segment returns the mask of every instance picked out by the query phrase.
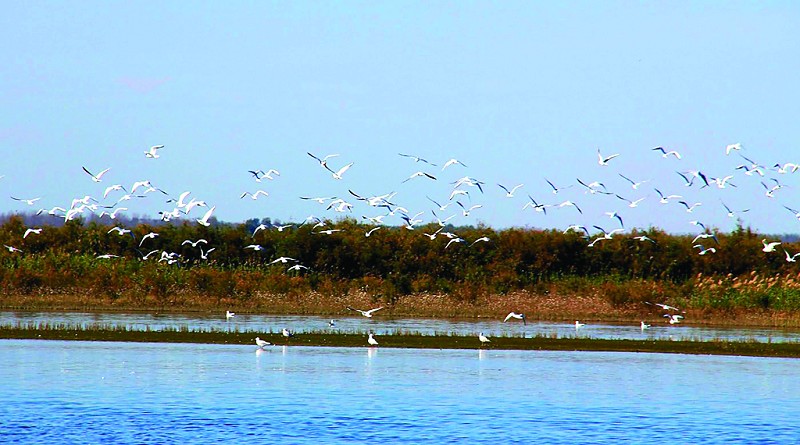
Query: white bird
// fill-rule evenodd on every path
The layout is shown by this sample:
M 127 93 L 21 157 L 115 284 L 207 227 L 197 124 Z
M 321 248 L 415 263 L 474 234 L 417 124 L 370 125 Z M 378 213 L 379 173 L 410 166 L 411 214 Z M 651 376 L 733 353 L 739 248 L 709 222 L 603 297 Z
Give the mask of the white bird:
M 710 178 L 717 186 L 717 187 L 721 189 L 726 188 L 726 185 L 729 185 L 733 187 L 736 187 L 736 185 L 727 181 L 733 178 L 733 175 L 729 175 L 722 178 Z
M 11 253 L 18 252 L 23 252 L 22 250 L 12 246 L 6 245 L 3 246 Z
M 451 193 L 449 197 L 449 200 L 451 200 L 456 196 L 461 195 L 465 195 L 469 196 L 469 192 L 465 190 L 459 189 L 454 189 Z
M 298 260 L 288 257 L 283 256 L 276 259 L 269 263 L 270 264 L 282 263 L 285 264 L 289 262 L 290 261 L 295 262 L 299 261 Z
M 262 230 L 266 230 L 269 228 L 264 224 L 259 224 L 254 230 L 252 234 L 252 237 L 254 237 L 258 231 Z
M 731 151 L 738 151 L 742 149 L 742 147 L 741 143 L 737 143 L 733 144 L 730 144 L 726 146 L 726 155 L 729 155 Z
M 575 326 L 576 330 L 577 330 L 585 326 L 585 323 L 582 323 L 576 320 L 575 322 Z
M 333 179 L 340 180 L 342 179 L 342 175 L 355 163 L 352 162 L 348 164 L 339 169 L 339 170 L 335 172 L 333 171 L 334 170 L 328 169 L 332 174 Z
M 235 316 L 235 313 L 228 310 L 226 310 L 226 320 L 229 320 Z
M 118 208 L 117 208 L 111 212 L 101 212 L 100 217 L 101 219 L 104 215 L 108 215 L 110 219 L 115 220 L 119 212 L 127 211 L 129 209 L 124 207 L 120 207 Z
M 266 346 L 271 345 L 271 343 L 261 339 L 259 337 L 255 337 L 255 342 L 260 349 L 264 349 Z
M 668 151 L 664 149 L 665 148 L 659 146 L 652 149 L 654 151 L 661 151 L 663 156 L 661 157 L 666 158 L 671 155 L 680 160 L 681 156 L 678 152 L 674 150 Z
M 607 166 L 609 161 L 619 156 L 619 154 L 615 154 L 605 157 L 601 154 L 599 148 L 597 150 L 598 160 L 598 164 L 602 166 Z
M 700 206 L 703 204 L 698 202 L 697 202 L 691 205 L 690 205 L 685 201 L 680 201 L 678 202 L 686 207 L 687 214 L 688 213 L 692 213 L 696 207 Z
M 660 201 L 658 201 L 662 204 L 667 204 L 669 201 L 669 199 L 675 199 L 682 198 L 682 196 L 673 194 L 669 195 L 665 195 L 658 189 L 654 189 L 659 195 L 660 197 Z
M 152 186 L 149 180 L 142 180 L 144 181 L 139 181 L 135 182 L 132 184 L 130 194 L 133 194 L 139 187 L 143 187 L 147 188 Z M 187 195 L 190 192 L 186 192 Z
M 445 248 L 445 249 L 449 247 L 451 244 L 456 243 L 462 243 L 466 241 L 462 238 L 458 237 L 457 238 L 453 238 L 449 240 Z
M 532 196 L 528 195 L 529 201 L 523 206 L 522 211 L 529 207 L 533 209 L 538 212 L 544 213 L 546 216 L 548 207 L 553 207 L 552 205 L 540 204 L 535 200 Z
M 672 311 L 676 311 L 683 312 L 685 311 L 682 311 L 678 308 L 667 304 L 659 303 L 653 303 L 646 301 L 643 303 L 650 305 L 655 305 L 660 307 L 665 310 Z
M 421 171 L 417 171 L 401 182 L 404 183 L 408 181 L 417 177 L 426 177 L 432 180 L 438 179 L 434 176 L 425 172 Z
M 647 197 L 643 197 L 636 200 L 630 200 L 619 195 L 614 195 L 619 199 L 627 202 L 629 207 L 631 208 L 635 208 Z
M 321 159 L 314 155 L 309 152 L 307 152 L 307 154 L 319 162 L 320 165 L 324 168 L 328 169 L 327 164 L 327 160 L 333 157 L 336 157 L 340 155 L 338 154 L 330 154 Z
M 575 184 L 571 184 L 567 186 L 563 187 L 557 187 L 550 181 L 546 178 L 545 179 L 545 180 L 550 186 L 553 190 L 553 194 L 557 194 L 559 191 L 564 189 L 573 187 L 574 185 Z
M 40 197 L 29 199 L 22 199 L 11 196 L 11 199 L 18 201 L 24 202 L 28 205 L 32 206 L 37 201 L 41 199 Z
M 202 218 L 196 220 L 198 223 L 202 225 L 207 227 L 211 225 L 209 221 L 210 218 L 215 209 L 215 205 L 206 212 Z
M 480 242 L 489 242 L 491 241 L 489 237 L 488 236 L 484 236 L 477 239 L 470 244 L 470 248 L 471 247 Z
M 343 229 L 326 229 L 328 230 L 323 230 L 315 232 L 311 232 L 314 234 L 320 234 L 331 235 L 331 234 L 343 231 Z
M 639 186 L 644 183 L 649 182 L 649 180 L 645 180 L 637 182 L 636 182 L 629 178 L 621 174 L 618 175 L 621 177 L 631 183 L 632 187 L 635 191 Z
M 700 249 L 699 254 L 700 255 L 705 255 L 709 253 L 716 253 L 716 248 L 713 247 L 709 248 L 704 248 L 706 247 L 700 244 L 698 244 L 693 246 L 693 248 L 697 248 Z
M 107 168 L 103 170 L 96 175 L 90 172 L 86 167 L 82 167 L 83 171 L 87 173 L 91 178 L 94 182 L 98 183 L 101 182 L 101 179 L 103 175 L 107 173 L 110 169 L 111 168 Z
M 796 259 L 799 255 L 800 257 L 800 252 L 793 255 L 791 255 L 784 249 L 785 254 L 786 256 L 786 260 L 787 262 L 791 262 L 793 263 L 797 261 Z
M 510 190 L 506 187 L 501 184 L 496 184 L 506 192 L 506 196 L 507 198 L 511 198 L 514 196 L 514 192 L 520 188 L 524 186 L 524 184 L 519 184 L 515 186 L 511 189 Z
M 250 244 L 252 245 L 245 246 L 244 249 L 252 249 L 255 251 L 260 251 L 264 249 L 261 245 L 255 244 Z
M 377 340 L 373 337 L 373 333 L 369 333 L 368 340 L 367 340 L 369 345 L 372 346 L 377 346 L 378 344 Z
M 250 196 L 252 200 L 257 200 L 259 195 L 264 195 L 262 196 L 268 197 L 269 195 L 266 191 L 262 190 L 257 190 L 256 192 L 252 193 L 246 191 L 244 192 L 240 195 L 240 199 L 245 198 L 243 197 Z
M 26 238 L 31 233 L 39 235 L 42 231 L 42 228 L 28 228 L 24 233 L 23 238 Z
M 265 174 L 262 170 L 262 178 L 266 178 L 270 180 L 274 180 L 274 179 L 273 175 L 278 176 L 280 176 L 280 172 L 278 170 L 274 169 L 269 169 Z
M 731 218 L 735 218 L 736 213 L 723 202 L 721 200 L 722 205 L 723 205 L 727 212 L 727 216 Z M 744 209 L 738 212 L 742 213 L 746 213 L 751 209 Z M 798 216 L 798 219 L 800 219 L 800 216 Z
M 365 233 L 365 237 L 370 237 L 373 233 L 381 228 L 381 226 L 378 226 L 371 229 Z
M 485 344 L 490 342 L 490 340 L 489 338 L 485 336 L 483 332 L 481 332 L 480 334 L 479 332 L 478 338 L 481 343 L 481 347 L 482 346 Z
M 157 249 L 155 249 L 146 254 L 142 256 L 141 260 L 143 261 L 147 261 L 151 255 L 155 254 L 156 253 L 160 251 Z M 139 252 L 140 254 L 142 253 L 140 252 Z
M 159 236 L 159 234 L 154 232 L 149 232 L 151 233 L 146 234 L 141 238 L 140 242 L 139 247 L 141 247 L 143 242 L 148 239 L 153 239 L 158 236 Z
M 203 239 L 198 239 L 197 241 L 193 241 L 188 239 L 184 240 L 181 244 L 182 246 L 188 244 L 189 244 L 193 247 L 197 247 L 199 243 L 200 244 L 208 244 L 207 240 Z
M 154 145 L 156 146 L 151 146 L 150 149 L 144 152 L 147 158 L 158 158 L 161 156 L 156 152 L 159 150 L 164 148 L 164 145 Z
M 576 204 L 571 201 L 568 200 L 558 204 L 559 209 L 560 208 L 567 206 L 571 206 L 575 208 L 581 214 L 583 213 L 581 209 Z
M 443 166 L 442 171 L 443 171 L 448 167 L 452 165 L 459 164 L 465 167 L 467 167 L 464 163 L 454 158 L 452 158 L 446 162 Z
M 331 319 L 328 324 L 329 324 L 329 327 L 335 327 L 335 321 L 332 319 Z
M 345 307 L 349 310 L 354 311 L 361 313 L 364 317 L 371 318 L 373 317 L 373 313 L 379 310 L 383 309 L 383 307 L 380 307 L 372 309 L 365 311 L 353 308 L 349 306 Z
M 282 335 L 287 338 L 293 337 L 294 335 L 291 331 L 286 328 L 283 328 L 282 331 Z
M 692 243 L 696 243 L 699 239 L 703 239 L 712 238 L 719 245 L 719 241 L 715 234 L 711 233 L 701 233 L 696 236 L 692 241 Z
M 794 173 L 799 169 L 800 169 L 800 165 L 793 163 L 786 163 L 782 165 L 777 162 L 773 167 L 775 168 L 777 173 L 781 174 Z
M 624 228 L 624 223 L 622 217 L 616 212 L 603 212 L 610 218 L 616 218 L 620 224 L 620 226 Z
M 299 264 L 295 264 L 287 269 L 287 271 L 296 271 L 305 270 L 309 269 L 309 267 Z
M 401 156 L 406 157 L 413 159 L 416 162 L 423 162 L 429 164 L 433 166 L 436 166 L 436 164 L 431 163 L 425 159 L 422 158 L 418 156 L 400 153 L 397 153 Z
M 681 319 L 685 318 L 682 315 L 676 314 L 664 314 L 663 317 L 667 317 L 670 324 L 677 324 L 681 322 Z
M 121 236 L 126 234 L 131 233 L 131 230 L 122 228 L 120 227 L 113 227 L 106 233 L 110 234 L 112 232 L 116 232 Z
M 602 183 L 598 181 L 595 181 L 588 184 L 584 183 L 581 179 L 577 178 L 577 182 L 581 185 L 586 188 L 585 193 L 596 194 L 598 193 L 603 194 L 611 194 L 605 190 L 607 190 L 606 186 Z
M 769 253 L 770 252 L 774 252 L 776 247 L 782 243 L 780 242 L 770 242 L 768 243 L 766 239 L 762 239 L 763 248 L 762 251 L 765 252 Z
M 108 254 L 101 254 L 103 255 L 99 255 L 95 258 L 100 259 L 104 259 L 119 258 L 119 256 L 118 255 Z
M 214 248 L 212 248 L 204 252 L 201 246 L 200 248 L 200 258 L 204 260 L 206 260 L 208 259 L 208 255 L 216 249 Z
M 503 321 L 506 322 L 510 319 L 513 318 L 522 320 L 524 325 L 526 325 L 526 317 L 524 313 L 517 313 L 512 311 L 507 315 Z
M 482 205 L 481 204 L 477 204 L 473 205 L 469 208 L 467 208 L 460 202 L 457 201 L 457 203 L 462 209 L 462 213 L 464 217 L 468 217 L 469 216 L 471 211 L 482 207 Z
M 643 331 L 649 328 L 650 328 L 650 324 L 648 324 L 643 321 L 640 322 L 640 327 L 641 331 Z
M 103 197 L 106 198 L 110 192 L 115 191 L 122 190 L 127 192 L 127 190 L 120 184 L 115 184 L 106 188 Z

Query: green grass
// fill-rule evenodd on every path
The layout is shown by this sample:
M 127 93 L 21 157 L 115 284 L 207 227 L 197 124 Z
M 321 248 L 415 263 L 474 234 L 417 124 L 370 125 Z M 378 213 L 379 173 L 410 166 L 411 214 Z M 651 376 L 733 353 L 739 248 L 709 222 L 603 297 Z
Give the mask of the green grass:
M 388 335 L 375 336 L 381 348 L 463 349 L 573 351 L 605 351 L 752 356 L 800 358 L 800 343 L 763 343 L 750 340 L 744 341 L 713 340 L 709 341 L 683 340 L 639 340 L 541 336 L 526 338 L 519 336 L 492 336 L 490 344 L 481 346 L 476 336 L 467 336 L 451 334 L 433 335 L 405 332 Z M 342 333 L 327 331 L 300 333 L 288 339 L 278 333 L 251 331 L 228 331 L 220 329 L 206 329 L 198 330 L 185 327 L 160 330 L 139 330 L 101 325 L 77 326 L 53 324 L 0 325 L 0 339 L 27 339 L 60 340 L 140 342 L 171 343 L 224 344 L 252 345 L 255 349 L 254 338 L 257 336 L 279 346 L 367 347 L 367 333 Z

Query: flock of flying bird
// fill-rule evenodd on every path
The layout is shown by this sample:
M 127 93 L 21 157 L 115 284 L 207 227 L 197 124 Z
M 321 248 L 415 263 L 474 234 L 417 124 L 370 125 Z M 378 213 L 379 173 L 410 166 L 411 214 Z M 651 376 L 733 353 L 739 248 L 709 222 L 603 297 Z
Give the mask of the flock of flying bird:
M 477 201 L 494 186 L 480 179 L 466 175 L 449 182 L 448 191 L 433 199 L 427 193 L 425 197 L 433 206 L 413 213 L 398 203 L 400 197 L 396 191 L 375 195 L 365 195 L 348 187 L 346 196 L 298 196 L 302 200 L 319 204 L 325 211 L 350 216 L 359 203 L 373 215 L 362 214 L 361 219 L 372 226 L 363 233 L 367 238 L 388 225 L 390 217 L 401 227 L 412 231 L 423 226 L 428 230 L 420 230 L 429 240 L 446 239 L 442 249 L 450 249 L 459 243 L 469 247 L 493 241 L 486 235 L 467 240 L 450 229 L 461 219 L 482 211 L 483 204 Z M 161 196 L 169 207 L 159 212 L 161 220 L 188 219 L 205 226 L 211 225 L 216 206 L 210 206 L 203 200 L 192 197 L 189 190 L 173 196 L 147 180 L 135 181 L 129 188 L 117 183 L 103 188 L 102 200 L 90 194 L 75 198 L 67 205 L 39 209 L 37 214 L 45 213 L 66 221 L 89 214 L 112 223 L 119 221 L 121 215 L 129 210 L 128 203 L 151 196 Z M 600 180 L 591 181 L 577 178 L 575 183 L 558 185 L 546 177 L 542 181 L 556 196 L 575 186 L 591 199 L 610 199 L 606 203 L 611 209 L 603 213 L 619 226 L 611 228 L 598 224 L 570 224 L 563 232 L 576 231 L 584 236 L 589 247 L 621 235 L 626 231 L 623 212 L 633 211 L 652 196 L 643 190 L 650 179 L 634 179 L 619 172 L 614 176 L 625 182 L 639 197 L 627 198 L 628 192 L 613 190 Z M 733 180 L 735 171 L 742 171 L 745 177 L 759 179 L 766 198 L 773 198 L 788 185 L 777 178 L 783 175 L 795 173 L 800 166 L 793 163 L 777 163 L 770 167 L 760 164 L 744 154 L 740 143 L 725 146 L 724 153 L 728 157 L 735 153 L 742 163 L 727 175 L 714 176 L 701 170 L 684 170 L 675 165 L 671 166 L 687 188 L 714 189 L 737 188 Z M 417 155 L 398 153 L 411 164 L 423 167 L 401 180 L 400 185 L 413 181 L 443 182 L 438 177 L 452 170 L 469 168 L 464 162 L 451 157 L 440 166 Z M 307 151 L 308 157 L 336 181 L 343 183 L 356 162 L 343 162 L 335 166 L 341 154 L 316 155 Z M 547 204 L 529 193 L 520 211 L 530 209 L 545 216 L 549 212 L 572 208 L 576 217 L 585 213 L 575 197 Z M 717 238 L 711 228 L 698 219 L 688 221 L 701 230 L 691 242 L 699 255 L 714 254 L 719 247 Z M 659 205 L 678 205 L 688 214 L 695 214 L 704 203 L 691 201 L 673 190 L 663 192 L 668 185 L 650 187 L 658 196 Z M 310 215 L 298 225 L 310 224 L 314 235 L 332 235 L 343 230 L 329 227 L 331 219 Z M 282 175 L 276 168 L 247 170 L 254 185 L 276 180 Z M 104 183 L 111 174 L 111 167 L 96 171 L 83 166 L 83 171 L 94 184 Z M 683 162 L 679 151 L 656 147 L 650 150 L 668 162 Z M 504 198 L 513 199 L 524 188 L 524 184 L 507 185 L 495 183 Z M 597 163 L 604 171 L 618 162 L 619 154 L 605 155 L 597 148 Z M 255 200 L 271 196 L 266 189 L 243 191 L 239 197 Z M 259 230 L 283 231 L 298 226 L 293 224 L 267 226 L 262 223 L 252 232 L 253 238 Z M 161 158 L 164 145 L 154 145 L 144 152 L 146 158 L 155 160 Z M 161 251 L 159 260 L 171 264 L 181 263 L 178 253 Z M 750 209 L 733 210 L 720 198 L 720 204 L 731 219 L 742 215 Z M 280 264 L 294 263 L 288 270 L 301 271 L 308 268 L 289 257 L 280 257 Z M 11 199 L 33 206 L 41 199 L 12 195 Z M 133 236 L 130 229 L 116 225 L 107 233 Z M 763 239 L 764 252 L 773 252 L 780 242 Z M 139 242 L 139 247 L 144 249 L 143 243 L 159 235 L 155 232 L 146 234 Z M 251 243 L 243 248 L 257 252 L 265 250 L 258 243 Z M 788 262 L 796 262 L 799 254 L 784 250 Z M 24 248 L 8 244 L 5 248 L 12 253 L 22 253 Z M 28 229 L 23 238 L 41 233 L 42 227 Z M 656 242 L 644 234 L 632 237 L 641 242 Z M 140 259 L 150 259 L 154 252 L 139 251 Z M 215 248 L 205 250 L 200 246 L 201 258 L 205 259 Z M 783 205 L 799 221 L 800 212 Z M 114 259 L 115 255 L 99 253 L 98 258 Z M 200 208 L 204 209 L 201 217 L 189 216 Z M 206 240 L 188 241 L 195 247 Z M 617 205 L 628 209 L 619 210 Z
M 492 239 L 487 235 L 468 240 L 449 229 L 460 219 L 482 210 L 484 204 L 474 203 L 496 186 L 501 199 L 514 199 L 526 185 L 491 183 L 466 175 L 448 182 L 447 192 L 436 197 L 424 196 L 434 206 L 414 213 L 399 204 L 399 194 L 394 191 L 377 195 L 366 195 L 348 188 L 345 196 L 300 196 L 299 199 L 320 205 L 326 211 L 350 216 L 357 204 L 370 211 L 360 217 L 371 226 L 363 235 L 369 237 L 388 225 L 386 219 L 393 218 L 405 229 L 413 231 L 421 227 L 437 229 L 419 232 L 430 240 L 445 239 L 442 249 L 450 249 L 459 244 L 472 247 L 480 243 L 491 243 Z M 115 222 L 130 209 L 125 204 L 152 196 L 160 196 L 168 207 L 158 213 L 164 222 L 177 219 L 190 220 L 204 226 L 211 226 L 216 207 L 194 197 L 189 190 L 174 196 L 147 180 L 135 181 L 129 188 L 117 183 L 102 187 L 102 198 L 87 194 L 73 199 L 65 205 L 39 209 L 36 214 L 46 214 L 68 221 L 80 216 L 93 215 L 102 221 Z M 779 178 L 796 173 L 800 165 L 793 163 L 775 163 L 771 167 L 752 160 L 739 143 L 726 145 L 723 156 L 734 156 L 742 162 L 731 171 L 716 175 L 697 169 L 680 169 L 683 156 L 677 151 L 659 147 L 649 149 L 658 157 L 674 164 L 670 165 L 685 188 L 704 189 L 736 188 L 739 181 L 759 181 L 766 199 L 775 199 L 788 185 Z M 542 187 L 556 196 L 573 187 L 578 187 L 588 199 L 607 199 L 632 211 L 652 196 L 643 190 L 651 180 L 635 178 L 618 171 L 612 178 L 620 178 L 630 191 L 613 190 L 602 181 L 577 178 L 574 184 L 556 184 L 548 178 L 542 178 Z M 440 166 L 422 157 L 405 153 L 399 153 L 409 164 L 422 167 L 399 181 L 399 186 L 414 181 L 443 182 L 440 177 L 458 169 L 469 169 L 466 163 L 454 158 L 447 159 Z M 611 210 L 603 213 L 619 226 L 609 230 L 593 223 L 590 230 L 586 225 L 571 224 L 563 232 L 575 231 L 583 234 L 589 248 L 626 232 L 622 210 Z M 307 151 L 309 158 L 336 182 L 343 183 L 356 162 L 338 162 L 340 154 L 316 155 Z M 672 184 L 654 185 L 650 187 L 657 195 L 659 205 L 677 206 L 688 214 L 694 214 L 704 203 L 691 201 L 673 190 L 665 191 Z M 529 193 L 520 210 L 530 209 L 540 214 L 572 208 L 576 216 L 585 214 L 575 198 L 546 204 Z M 717 237 L 710 228 L 697 218 L 688 222 L 701 230 L 691 242 L 699 255 L 715 254 L 719 247 Z M 311 225 L 313 235 L 332 235 L 343 230 L 329 227 L 331 219 L 310 215 L 298 225 Z M 137 250 L 140 260 L 157 257 L 159 262 L 179 265 L 182 261 L 180 254 L 163 250 Z M 281 174 L 276 168 L 247 170 L 248 177 L 257 185 L 280 179 Z M 112 174 L 110 168 L 95 170 L 83 166 L 83 172 L 93 184 L 105 183 Z M 609 171 L 622 155 L 618 153 L 607 155 L 597 149 L 597 163 L 602 171 Z M 287 270 L 300 272 L 309 268 L 292 257 L 279 256 L 268 264 L 290 265 Z M 214 250 L 205 239 L 182 241 L 200 250 L 200 257 L 205 261 Z M 299 224 L 271 225 L 261 224 L 252 232 L 253 239 L 260 230 L 288 231 Z M 243 191 L 239 197 L 255 200 L 271 196 L 268 190 Z M 145 158 L 155 160 L 161 158 L 164 145 L 154 145 L 144 152 Z M 115 224 L 108 232 L 109 236 L 134 236 L 131 229 Z M 750 209 L 732 210 L 720 197 L 720 204 L 730 218 L 740 217 Z M 33 207 L 42 197 L 21 197 L 15 194 L 11 199 Z M 764 253 L 776 252 L 781 242 L 762 239 Z M 146 248 L 146 242 L 159 236 L 157 232 L 150 232 L 138 239 L 138 248 Z M 44 227 L 30 227 L 24 232 L 23 239 L 41 234 Z M 796 262 L 800 254 L 783 250 L 787 262 Z M 24 253 L 23 248 L 6 243 L 5 248 L 12 254 Z M 255 242 L 242 248 L 260 253 L 264 248 Z M 666 314 L 669 323 L 679 323 L 682 316 L 677 314 Z M 786 205 L 781 205 L 799 221 L 800 212 Z M 645 235 L 632 237 L 641 242 L 656 242 Z M 506 318 L 525 320 L 524 315 L 512 312 Z M 98 259 L 114 259 L 117 255 L 98 253 Z M 358 311 L 368 317 L 378 308 L 371 311 Z M 451 207 L 460 209 L 453 213 L 446 214 Z M 635 198 L 627 198 L 628 194 L 640 194 Z M 481 334 L 483 343 L 490 341 Z M 202 211 L 202 216 L 189 216 Z M 576 330 L 583 326 L 576 321 Z M 648 327 L 642 321 L 642 330 Z

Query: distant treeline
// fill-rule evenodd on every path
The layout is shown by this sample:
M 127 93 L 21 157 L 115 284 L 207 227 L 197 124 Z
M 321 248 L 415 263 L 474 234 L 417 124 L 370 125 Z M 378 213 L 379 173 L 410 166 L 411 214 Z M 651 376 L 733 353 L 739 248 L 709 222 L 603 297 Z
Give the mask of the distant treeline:
M 270 221 L 254 219 L 240 224 L 218 224 L 206 227 L 192 223 L 144 224 L 126 227 L 132 231 L 122 235 L 109 231 L 114 225 L 77 219 L 58 226 L 40 225 L 42 232 L 22 237 L 31 224 L 21 216 L 10 216 L 0 227 L 0 244 L 21 249 L 20 253 L 2 249 L 0 286 L 5 295 L 40 293 L 92 292 L 107 298 L 154 299 L 166 304 L 174 300 L 176 295 L 202 295 L 218 298 L 249 299 L 260 292 L 299 296 L 310 291 L 335 295 L 359 288 L 388 303 L 400 296 L 418 293 L 454 294 L 469 301 L 480 294 L 501 294 L 522 290 L 533 292 L 580 292 L 599 287 L 616 304 L 660 298 L 713 307 L 733 306 L 790 309 L 800 308 L 795 285 L 799 264 L 787 261 L 783 248 L 794 254 L 800 245 L 785 242 L 773 253 L 763 253 L 762 236 L 742 227 L 698 241 L 717 251 L 700 256 L 691 235 L 671 235 L 655 228 L 616 235 L 591 247 L 583 232 L 512 228 L 500 230 L 484 227 L 418 226 L 415 230 L 386 226 L 364 236 L 374 226 L 347 219 L 315 227 L 315 223 L 297 224 L 280 231 Z M 450 244 L 444 232 L 453 233 L 465 241 Z M 298 261 L 270 264 L 279 257 L 290 257 Z M 194 247 L 184 240 L 208 242 Z M 296 263 L 309 269 L 287 270 Z M 245 249 L 250 245 L 260 245 L 262 250 Z M 259 223 L 267 227 L 253 235 Z M 157 237 L 142 239 L 147 233 L 156 233 Z M 426 236 L 441 230 L 433 240 Z M 642 235 L 650 239 L 642 241 L 633 237 Z M 329 229 L 338 230 L 328 235 L 321 231 Z M 99 255 L 119 256 L 105 259 Z M 173 261 L 162 260 L 168 254 Z M 490 240 L 475 242 L 485 236 Z

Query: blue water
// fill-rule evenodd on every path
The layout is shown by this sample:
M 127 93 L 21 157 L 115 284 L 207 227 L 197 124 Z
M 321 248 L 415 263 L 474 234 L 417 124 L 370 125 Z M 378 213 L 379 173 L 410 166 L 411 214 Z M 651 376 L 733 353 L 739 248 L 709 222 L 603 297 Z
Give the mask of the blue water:
M 252 346 L 1 340 L 0 349 L 0 442 L 33 444 L 72 443 L 254 443 L 318 444 L 351 443 L 601 443 L 608 444 L 631 443 L 800 443 L 800 368 L 798 360 L 662 354 L 466 350 L 452 351 L 400 349 L 277 347 L 261 352 Z
M 355 317 L 337 317 L 332 332 L 373 332 L 379 335 L 406 332 L 429 334 L 445 334 L 476 335 L 479 331 L 491 336 L 508 335 L 533 337 L 538 335 L 564 337 L 577 336 L 602 339 L 612 339 L 741 340 L 767 342 L 800 342 L 800 331 L 763 328 L 730 328 L 693 325 L 689 319 L 685 324 L 670 325 L 663 319 L 653 318 L 650 329 L 642 331 L 638 322 L 626 324 L 588 323 L 579 330 L 575 330 L 574 323 L 530 322 L 525 325 L 516 320 L 507 323 L 494 319 L 413 319 L 384 317 L 378 312 L 373 318 Z M 286 328 L 299 333 L 313 331 L 328 330 L 330 318 L 310 316 L 239 315 L 228 321 L 223 313 L 216 315 L 167 313 L 163 314 L 103 312 L 84 313 L 80 312 L 17 312 L 5 311 L 0 313 L 0 325 L 12 325 L 33 326 L 44 323 L 83 326 L 101 325 L 106 326 L 123 326 L 129 329 L 192 329 L 244 331 L 274 333 Z

